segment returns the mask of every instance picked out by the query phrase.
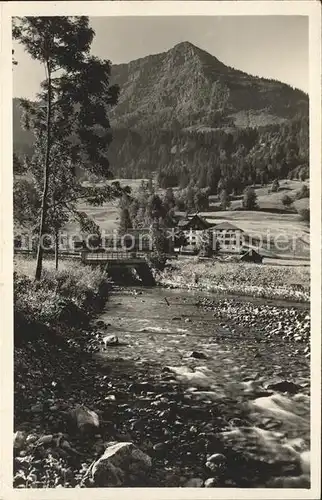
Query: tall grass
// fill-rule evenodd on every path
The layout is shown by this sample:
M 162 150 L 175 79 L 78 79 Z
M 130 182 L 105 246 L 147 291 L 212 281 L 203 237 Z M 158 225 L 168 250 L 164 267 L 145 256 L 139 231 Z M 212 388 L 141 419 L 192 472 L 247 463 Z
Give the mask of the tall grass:
M 207 291 L 266 298 L 274 298 L 304 302 L 308 302 L 310 297 L 310 269 L 303 266 L 278 266 L 243 263 L 225 263 L 214 261 L 206 263 L 188 259 L 173 263 L 159 276 L 159 282 L 164 285 L 182 288 L 194 288 Z M 298 285 L 302 286 L 302 290 L 298 290 Z
M 53 263 L 47 261 L 40 281 L 34 281 L 35 260 L 27 259 L 15 259 L 14 286 L 15 337 L 24 335 L 24 330 L 32 330 L 36 323 L 59 331 L 67 334 L 67 328 L 83 328 L 88 326 L 91 315 L 102 309 L 107 299 L 109 286 L 106 274 L 99 268 L 93 269 L 72 261 L 63 263 L 62 269 L 55 271 Z

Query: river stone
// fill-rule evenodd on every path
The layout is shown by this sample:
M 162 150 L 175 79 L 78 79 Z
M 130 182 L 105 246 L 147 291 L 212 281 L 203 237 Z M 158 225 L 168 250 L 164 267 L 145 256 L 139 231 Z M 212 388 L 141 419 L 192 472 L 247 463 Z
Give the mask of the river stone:
M 204 486 L 207 488 L 216 487 L 218 484 L 217 480 L 214 478 L 209 478 L 204 482 Z
M 31 412 L 34 413 L 39 413 L 43 412 L 43 404 L 39 403 L 40 404 L 33 405 L 30 409 Z
M 71 417 L 75 420 L 77 427 L 81 432 L 92 431 L 96 432 L 99 427 L 99 418 L 96 412 L 90 410 L 86 407 L 81 405 L 77 405 L 71 412 Z
M 220 453 L 216 453 L 214 454 L 213 454 L 207 458 L 206 467 L 213 471 L 217 473 L 221 473 L 226 469 L 227 465 L 227 461 L 226 456 Z
M 21 431 L 18 431 L 14 433 L 14 443 L 13 445 L 16 450 L 23 448 L 24 445 L 26 440 L 26 436 L 25 432 Z
M 53 439 L 53 435 L 51 434 L 49 435 L 45 435 L 39 438 L 36 443 L 37 446 L 43 445 L 47 445 L 52 443 Z
M 114 346 L 119 344 L 119 340 L 117 336 L 115 335 L 109 335 L 104 337 L 103 337 L 102 341 L 103 341 L 105 347 L 110 346 Z
M 141 482 L 151 468 L 152 464 L 151 458 L 130 442 L 110 442 L 104 453 L 98 460 L 93 463 L 83 479 L 83 482 L 89 481 L 94 487 L 124 487 L 136 485 L 137 480 Z
M 184 487 L 202 487 L 203 485 L 203 480 L 200 478 L 190 478 L 184 485 Z
M 26 439 L 26 443 L 29 444 L 33 443 L 38 440 L 38 436 L 34 434 L 29 434 Z
M 186 354 L 187 357 L 192 357 L 198 359 L 207 359 L 207 357 L 204 353 L 197 351 L 191 351 Z
M 296 384 L 291 381 L 283 380 L 281 380 L 274 383 L 269 383 L 264 386 L 266 389 L 276 391 L 283 392 L 287 392 L 291 394 L 294 394 L 298 392 L 301 388 L 302 387 L 297 384 Z
M 163 451 L 167 449 L 167 447 L 166 443 L 161 442 L 159 443 L 155 443 L 157 444 L 153 445 L 153 450 L 157 452 Z

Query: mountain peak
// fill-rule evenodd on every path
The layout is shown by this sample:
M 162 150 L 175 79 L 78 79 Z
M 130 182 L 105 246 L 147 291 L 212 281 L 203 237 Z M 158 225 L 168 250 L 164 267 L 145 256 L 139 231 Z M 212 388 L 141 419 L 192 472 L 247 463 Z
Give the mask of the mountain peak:
M 197 47 L 190 42 L 188 41 L 182 41 L 184 42 L 180 42 L 177 44 L 171 49 L 169 50 L 176 50 L 197 49 Z
M 189 55 L 198 54 L 199 52 L 203 52 L 199 48 L 188 41 L 184 41 L 177 44 L 171 49 L 167 52 L 172 54 Z
M 166 57 L 168 61 L 176 65 L 184 64 L 188 64 L 192 61 L 196 61 L 201 62 L 201 58 L 202 53 L 201 49 L 200 49 L 188 41 L 184 41 L 177 44 L 166 52 Z
M 298 91 L 294 91 L 280 82 L 262 79 L 227 66 L 210 53 L 188 41 L 182 41 L 165 52 L 148 56 L 125 64 L 111 67 L 113 82 L 119 85 L 121 90 L 118 105 L 110 112 L 113 123 L 123 127 L 148 127 L 153 115 L 153 122 L 163 128 L 172 127 L 173 115 L 182 128 L 204 126 L 212 129 L 232 127 L 242 128 L 251 126 L 256 127 L 280 123 L 292 118 L 295 113 L 307 114 L 307 97 Z

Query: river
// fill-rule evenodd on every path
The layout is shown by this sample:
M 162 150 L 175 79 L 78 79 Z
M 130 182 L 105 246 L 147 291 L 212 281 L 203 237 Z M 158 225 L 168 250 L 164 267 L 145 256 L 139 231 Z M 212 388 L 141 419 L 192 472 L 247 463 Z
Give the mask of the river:
M 170 290 L 159 288 L 137 288 L 116 291 L 112 293 L 105 311 L 100 317 L 107 325 L 106 335 L 117 335 L 119 343 L 115 348 L 107 347 L 98 354 L 102 361 L 130 378 L 144 383 L 165 384 L 181 389 L 185 403 L 205 409 L 203 420 L 198 419 L 199 433 L 205 436 L 204 426 L 211 425 L 214 408 L 220 409 L 222 421 L 220 433 L 221 450 L 227 455 L 241 454 L 256 465 L 264 463 L 270 469 L 268 486 L 308 487 L 309 447 L 310 420 L 309 415 L 310 400 L 309 391 L 309 361 L 298 348 L 298 344 L 278 337 L 269 338 L 263 335 L 263 323 L 252 322 L 248 328 L 218 317 L 215 310 L 207 310 L 197 304 L 208 295 L 182 290 Z M 276 302 L 276 315 L 295 308 L 308 309 L 307 305 Z M 241 299 L 227 298 L 242 307 L 243 302 L 252 303 L 256 310 L 268 302 L 264 300 Z M 147 411 L 153 414 L 156 394 L 151 386 L 145 401 Z M 294 388 L 275 389 L 268 387 L 278 380 L 294 384 Z M 253 473 L 254 481 L 259 486 L 264 480 L 262 476 L 256 479 Z M 181 415 L 176 421 L 184 425 L 185 417 Z M 202 454 L 194 460 L 207 460 Z M 201 470 L 196 463 L 196 471 Z M 244 484 L 249 485 L 249 477 Z M 143 439 L 139 432 L 138 440 Z M 171 465 L 171 452 L 168 458 Z M 150 437 L 153 442 L 153 431 Z

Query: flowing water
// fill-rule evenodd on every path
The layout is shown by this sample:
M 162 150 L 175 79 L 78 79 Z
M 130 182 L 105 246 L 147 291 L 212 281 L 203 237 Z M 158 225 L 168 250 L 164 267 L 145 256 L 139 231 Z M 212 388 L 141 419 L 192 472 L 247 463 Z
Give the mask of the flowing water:
M 310 403 L 309 388 L 309 361 L 303 356 L 294 354 L 295 344 L 277 339 L 267 340 L 255 324 L 246 329 L 215 319 L 212 311 L 207 311 L 196 304 L 201 294 L 186 291 L 168 290 L 157 288 L 149 289 L 137 288 L 113 293 L 101 318 L 108 324 L 106 334 L 118 336 L 120 343 L 117 347 L 104 349 L 100 355 L 107 364 L 117 360 L 120 365 L 131 362 L 140 371 L 143 367 L 146 372 L 146 380 L 157 375 L 183 387 L 192 405 L 199 403 L 213 407 L 220 406 L 222 401 L 229 400 L 238 408 L 243 408 L 244 419 L 227 418 L 228 425 L 220 435 L 227 449 L 240 450 L 249 458 L 270 464 L 297 461 L 298 467 L 297 476 L 305 475 L 307 482 L 309 466 L 310 429 L 309 414 Z M 266 387 L 277 378 L 295 383 L 299 388 L 295 393 L 272 391 Z M 262 303 L 258 298 L 253 305 Z

